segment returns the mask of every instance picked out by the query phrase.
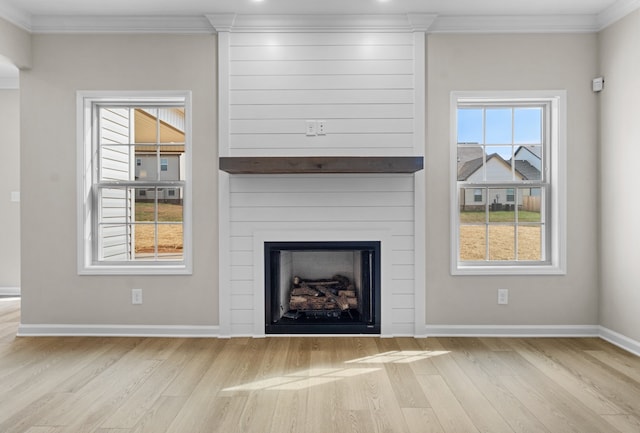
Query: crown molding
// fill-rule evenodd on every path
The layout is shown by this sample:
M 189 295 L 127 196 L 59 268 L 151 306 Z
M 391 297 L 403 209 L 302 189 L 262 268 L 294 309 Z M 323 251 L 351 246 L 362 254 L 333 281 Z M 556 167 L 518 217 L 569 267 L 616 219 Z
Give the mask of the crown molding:
M 32 18 L 31 15 L 23 11 L 8 4 L 4 3 L 0 3 L 0 18 L 1 18 L 25 30 L 31 32 L 31 22 Z
M 605 28 L 640 8 L 640 0 L 618 0 L 609 7 L 598 14 L 597 17 L 598 30 L 601 30 Z
M 240 14 L 213 14 L 207 16 L 212 26 L 218 31 L 243 32 L 316 32 L 347 31 L 351 32 L 366 31 L 427 31 L 430 26 L 436 19 L 436 15 L 428 14 L 391 14 L 383 15 L 321 14 L 305 15 L 301 14 L 291 15 L 280 14 L 276 15 Z
M 10 5 L 0 3 L 0 17 L 32 33 L 158 33 L 209 34 L 219 31 L 263 32 L 278 31 L 296 32 L 301 31 L 423 31 L 431 33 L 586 33 L 599 31 L 640 8 L 640 0 L 619 0 L 597 15 L 547 15 L 527 16 L 521 15 L 471 16 L 417 14 L 356 15 L 350 14 L 300 15 L 214 14 L 190 16 L 57 16 L 30 15 Z
M 69 34 L 82 33 L 102 34 L 107 33 L 131 33 L 148 34 L 152 33 L 183 34 L 212 34 L 213 30 L 210 23 L 205 16 L 33 16 L 30 30 L 34 33 L 65 33 Z
M 439 16 L 429 30 L 430 33 L 586 33 L 598 31 L 597 17 L 593 15 L 548 15 L 526 16 Z

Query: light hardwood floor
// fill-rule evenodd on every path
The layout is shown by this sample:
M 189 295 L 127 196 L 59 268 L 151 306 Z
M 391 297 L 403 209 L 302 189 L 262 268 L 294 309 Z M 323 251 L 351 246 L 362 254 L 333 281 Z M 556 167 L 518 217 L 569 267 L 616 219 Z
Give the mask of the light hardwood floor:
M 195 433 L 204 432 L 317 433 L 372 432 L 435 433 L 515 432 L 640 433 L 640 359 L 598 339 L 399 338 L 345 337 L 328 338 L 312 337 L 249 339 L 77 338 L 15 338 L 20 313 L 18 301 L 0 300 L 0 433 Z

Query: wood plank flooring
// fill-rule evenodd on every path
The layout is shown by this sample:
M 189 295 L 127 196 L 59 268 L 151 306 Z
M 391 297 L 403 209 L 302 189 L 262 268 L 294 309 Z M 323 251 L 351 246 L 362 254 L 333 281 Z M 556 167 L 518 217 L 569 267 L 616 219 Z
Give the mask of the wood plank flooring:
M 19 317 L 19 301 L 0 299 L 0 433 L 232 433 L 236 432 L 285 433 L 446 433 L 511 432 L 640 433 L 640 359 L 599 339 L 466 338 L 384 339 L 369 337 L 279 337 L 260 339 L 72 338 L 15 338 Z

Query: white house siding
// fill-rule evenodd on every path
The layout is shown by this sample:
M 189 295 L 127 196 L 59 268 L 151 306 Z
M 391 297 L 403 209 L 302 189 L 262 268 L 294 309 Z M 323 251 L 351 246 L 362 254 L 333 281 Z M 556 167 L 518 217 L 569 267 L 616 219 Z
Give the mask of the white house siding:
M 413 57 L 413 34 L 406 33 L 232 33 L 230 37 L 229 58 L 229 153 L 234 156 L 315 155 L 321 154 L 340 155 L 413 155 L 414 70 Z M 327 135 L 305 136 L 307 120 L 325 120 Z
M 131 166 L 132 158 L 130 146 L 109 146 L 113 144 L 127 144 L 131 143 L 130 132 L 130 110 L 125 108 L 99 109 L 100 138 L 101 150 L 101 179 L 107 181 L 131 181 Z M 133 211 L 133 199 L 127 195 L 127 190 L 123 188 L 117 189 L 102 190 L 101 205 L 101 222 L 115 225 L 101 226 L 99 235 L 101 239 L 100 246 L 100 256 L 106 260 L 128 260 L 132 249 L 132 234 L 129 228 Z
M 323 232 L 345 233 L 345 237 L 357 232 L 379 233 L 380 237 L 370 240 L 377 241 L 384 237 L 392 244 L 383 249 L 382 259 L 391 275 L 387 275 L 388 286 L 383 284 L 381 289 L 390 303 L 385 310 L 391 317 L 382 317 L 395 334 L 414 334 L 414 181 L 412 175 L 239 175 L 230 177 L 230 224 L 231 326 L 233 334 L 251 334 L 254 329 L 254 289 L 254 233 L 271 231 L 294 233 L 299 232 L 314 233 L 315 239 L 297 239 L 301 241 L 322 239 Z M 389 251 L 391 257 L 384 256 L 384 251 Z

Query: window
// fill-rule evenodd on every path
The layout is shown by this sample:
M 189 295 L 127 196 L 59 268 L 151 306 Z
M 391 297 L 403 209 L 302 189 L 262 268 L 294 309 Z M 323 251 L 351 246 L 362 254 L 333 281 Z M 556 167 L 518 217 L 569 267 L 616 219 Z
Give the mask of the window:
M 150 93 L 78 92 L 79 153 L 79 189 L 78 207 L 81 214 L 78 241 L 79 251 L 78 266 L 80 274 L 110 274 L 114 273 L 159 274 L 190 273 L 190 188 L 190 94 L 185 92 L 156 92 Z M 175 159 L 177 169 L 169 170 L 168 159 Z
M 564 273 L 565 253 L 564 231 L 565 197 L 564 92 L 499 92 L 495 93 L 473 92 L 452 92 L 452 112 L 452 191 L 452 274 L 537 274 Z

